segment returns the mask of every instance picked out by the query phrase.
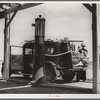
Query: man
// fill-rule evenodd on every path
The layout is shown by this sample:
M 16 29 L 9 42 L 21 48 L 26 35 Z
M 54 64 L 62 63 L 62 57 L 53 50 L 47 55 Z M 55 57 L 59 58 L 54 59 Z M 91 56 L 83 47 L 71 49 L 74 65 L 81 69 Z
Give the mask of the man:
M 84 55 L 84 60 L 82 57 L 82 60 L 81 60 L 83 64 L 83 69 L 78 71 L 77 72 L 77 80 L 78 82 L 81 78 L 84 82 L 86 79 L 86 68 L 88 63 L 87 62 L 89 61 L 85 61 L 88 59 L 85 60 L 85 58 L 87 58 L 88 51 L 86 51 L 88 50 L 84 48 L 87 47 L 83 44 L 85 43 L 82 43 L 80 49 L 78 51 L 83 57 Z
M 87 57 L 88 52 L 87 49 L 84 48 L 86 47 L 84 43 L 81 44 L 81 49 L 80 49 L 83 55 L 83 56 Z

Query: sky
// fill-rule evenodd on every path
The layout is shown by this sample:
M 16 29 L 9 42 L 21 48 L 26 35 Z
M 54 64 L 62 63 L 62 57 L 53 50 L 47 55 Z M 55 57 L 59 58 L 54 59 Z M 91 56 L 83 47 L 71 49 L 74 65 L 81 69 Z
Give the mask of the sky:
M 19 11 L 13 20 L 10 26 L 10 44 L 12 45 L 23 46 L 23 45 L 25 42 L 25 40 L 33 40 L 34 38 L 35 33 L 35 29 L 36 28 L 32 27 L 32 23 L 35 23 L 35 18 L 36 18 L 40 15 L 46 19 L 45 34 L 45 38 L 47 39 L 49 38 L 54 40 L 59 39 L 63 39 L 64 37 L 68 37 L 70 41 L 71 40 L 83 40 L 89 53 L 88 54 L 88 55 L 91 61 L 92 57 L 92 32 L 91 28 L 92 18 L 90 11 L 85 8 L 82 4 L 83 3 L 45 3 L 41 5 L 40 5 L 30 8 L 27 9 L 22 11 Z M 3 39 L 4 19 L 0 20 L 0 59 L 3 59 Z M 15 51 L 16 54 L 16 49 L 12 51 Z M 81 44 L 76 44 L 79 45 Z

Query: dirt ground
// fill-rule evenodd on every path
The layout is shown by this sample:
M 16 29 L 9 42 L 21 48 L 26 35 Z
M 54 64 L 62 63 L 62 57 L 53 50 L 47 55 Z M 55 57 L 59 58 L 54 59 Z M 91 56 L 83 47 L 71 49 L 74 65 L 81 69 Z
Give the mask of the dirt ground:
M 0 80 L 0 94 L 93 94 L 92 89 L 92 83 L 90 82 L 75 82 L 77 81 L 68 82 L 68 83 L 61 79 L 60 78 L 58 79 L 53 83 L 48 83 L 36 85 L 31 85 L 33 84 L 28 85 L 28 84 L 31 80 L 31 78 L 29 79 L 25 79 L 23 76 L 19 75 L 12 75 L 12 76 L 8 81 Z

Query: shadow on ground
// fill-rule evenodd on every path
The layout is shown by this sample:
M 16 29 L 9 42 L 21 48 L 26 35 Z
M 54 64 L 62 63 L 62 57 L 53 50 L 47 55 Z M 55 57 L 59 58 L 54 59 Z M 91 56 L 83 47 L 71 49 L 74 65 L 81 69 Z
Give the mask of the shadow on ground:
M 76 81 L 68 82 L 66 83 L 65 81 L 61 79 L 57 80 L 53 83 L 43 84 L 32 86 L 33 85 L 28 85 L 28 83 L 33 79 L 31 78 L 16 77 L 12 77 L 6 82 L 0 81 L 0 93 L 3 94 L 3 93 L 8 94 L 50 94 L 48 93 L 53 94 L 92 94 L 92 89 L 90 88 L 86 88 L 75 86 L 71 86 L 70 83 L 74 83 Z

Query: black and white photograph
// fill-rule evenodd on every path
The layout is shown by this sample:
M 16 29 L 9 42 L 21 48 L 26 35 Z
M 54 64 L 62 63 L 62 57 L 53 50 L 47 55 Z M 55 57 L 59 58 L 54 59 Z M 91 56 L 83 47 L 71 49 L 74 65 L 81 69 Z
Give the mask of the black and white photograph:
M 100 2 L 60 2 L 62 1 L 48 2 L 44 1 L 38 2 L 34 1 L 28 2 L 22 1 L 13 1 L 15 2 L 10 1 L 6 2 L 0 1 L 0 98 L 2 94 L 21 94 L 24 98 L 28 95 L 32 96 L 37 95 L 39 99 L 41 96 L 49 98 L 61 98 L 68 97 L 65 95 L 70 95 L 69 97 L 72 97 L 87 94 L 88 98 L 92 98 L 92 96 L 96 94 L 97 97 L 100 98 L 100 83 L 100 61 L 99 57 L 100 53 L 100 26 L 99 28 L 100 22 Z M 87 96 L 83 96 L 84 99 Z M 22 94 L 26 94 L 25 96 Z M 21 96 L 16 96 L 19 97 Z

